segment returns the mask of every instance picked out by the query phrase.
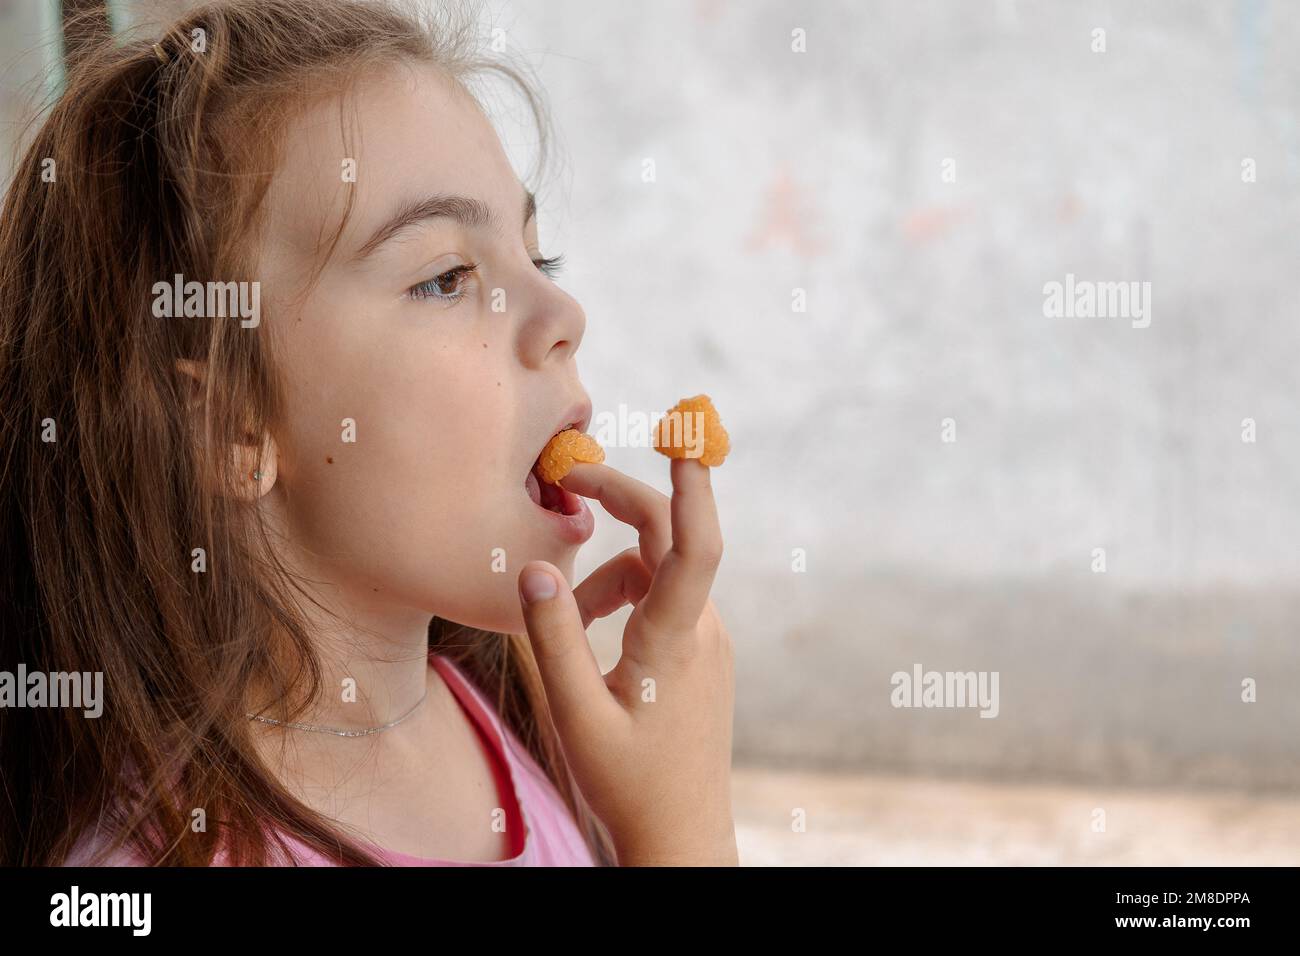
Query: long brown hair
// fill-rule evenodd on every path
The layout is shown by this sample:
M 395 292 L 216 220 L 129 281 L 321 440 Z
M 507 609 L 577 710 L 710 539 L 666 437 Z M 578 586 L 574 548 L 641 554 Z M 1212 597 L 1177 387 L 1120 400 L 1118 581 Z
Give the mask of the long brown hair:
M 225 0 L 196 8 L 155 39 L 106 39 L 83 52 L 14 172 L 0 220 L 0 663 L 34 672 L 102 672 L 107 705 L 96 720 L 67 707 L 0 708 L 0 865 L 58 865 L 85 831 L 109 827 L 105 854 L 124 846 L 159 865 L 208 865 L 223 850 L 231 863 L 264 865 L 291 836 L 346 866 L 379 863 L 343 827 L 297 801 L 258 758 L 244 707 L 252 678 L 275 689 L 289 719 L 316 697 L 323 677 L 299 602 L 306 593 L 274 556 L 257 509 L 234 494 L 228 448 L 275 429 L 284 405 L 266 340 L 231 321 L 160 323 L 148 312 L 159 279 L 237 280 L 250 275 L 252 242 L 287 116 L 307 97 L 340 94 L 366 70 L 404 61 L 436 63 L 458 80 L 495 71 L 522 89 L 536 121 L 543 158 L 548 140 L 546 110 L 519 68 L 476 55 L 477 13 L 458 4 L 415 15 L 388 4 L 360 0 Z M 488 696 L 564 797 L 599 864 L 614 863 L 608 834 L 586 806 L 564 762 L 526 636 L 472 631 L 435 618 L 430 630 L 430 649 L 453 659 Z M 176 368 L 181 359 L 203 362 L 208 371 L 199 395 Z M 207 573 L 191 573 L 196 547 L 205 549 Z M 191 829 L 193 809 L 204 808 L 207 828 Z

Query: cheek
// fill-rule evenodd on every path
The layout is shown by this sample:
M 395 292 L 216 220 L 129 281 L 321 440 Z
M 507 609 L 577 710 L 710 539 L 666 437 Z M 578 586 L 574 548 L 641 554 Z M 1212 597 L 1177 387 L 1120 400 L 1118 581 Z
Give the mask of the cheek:
M 291 518 L 298 539 L 329 554 L 347 554 L 390 582 L 410 574 L 424 575 L 441 560 L 446 571 L 469 562 L 486 567 L 491 542 L 507 537 L 514 514 L 505 493 L 512 480 L 522 490 L 526 465 L 520 465 L 519 415 L 506 369 L 492 365 L 489 350 L 455 350 L 408 343 L 374 350 L 364 359 L 343 355 L 318 355 L 304 364 L 292 389 L 280 471 L 291 502 Z
M 314 334 L 301 325 L 289 343 L 288 372 L 293 439 L 306 475 L 320 472 L 327 457 L 333 457 L 336 472 L 367 468 L 371 478 L 404 485 L 417 477 L 425 486 L 463 479 L 476 468 L 491 464 L 511 434 L 510 382 L 500 357 L 463 326 L 437 330 L 404 314 L 372 315 L 343 306 L 352 321 L 325 321 Z M 348 436 L 346 420 L 355 424 Z
M 428 368 L 417 377 L 394 376 L 326 398 L 322 405 L 335 409 L 331 419 L 340 422 L 346 417 L 355 421 L 355 443 L 341 441 L 339 429 L 324 432 L 325 448 L 317 448 L 309 470 L 321 481 L 338 484 L 340 492 L 353 498 L 376 518 L 383 514 L 386 531 L 415 508 L 442 517 L 444 523 L 475 515 L 486 497 L 500 490 L 505 473 L 513 466 L 512 411 L 497 391 L 484 393 L 477 377 L 465 367 Z M 331 443 L 336 449 L 333 465 L 327 462 Z
M 417 436 L 416 444 L 433 473 L 422 476 L 449 496 L 468 499 L 499 490 L 518 453 L 518 417 L 504 373 L 481 360 L 468 359 L 464 362 L 434 367 L 395 402 L 392 413 L 403 428 Z

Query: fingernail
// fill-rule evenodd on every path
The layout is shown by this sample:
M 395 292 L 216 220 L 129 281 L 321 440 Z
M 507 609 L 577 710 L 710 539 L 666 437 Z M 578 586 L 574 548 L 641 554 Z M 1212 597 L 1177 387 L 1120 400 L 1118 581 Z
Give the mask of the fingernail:
M 555 596 L 557 592 L 556 583 L 552 575 L 545 571 L 538 569 L 527 570 L 522 574 L 520 584 L 520 592 L 524 602 L 530 604 L 549 599 Z

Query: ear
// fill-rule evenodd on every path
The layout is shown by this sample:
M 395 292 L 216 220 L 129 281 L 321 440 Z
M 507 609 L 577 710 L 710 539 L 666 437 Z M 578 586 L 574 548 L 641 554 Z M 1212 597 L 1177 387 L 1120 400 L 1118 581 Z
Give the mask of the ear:
M 260 439 L 250 429 L 245 436 L 245 440 L 231 445 L 224 457 L 231 472 L 231 482 L 238 500 L 253 502 L 270 491 L 277 479 L 278 450 L 272 437 L 268 433 Z M 202 429 L 201 413 L 203 408 L 207 367 L 205 362 L 187 359 L 177 359 L 176 364 L 186 411 L 197 435 Z M 215 481 L 213 486 L 220 487 Z

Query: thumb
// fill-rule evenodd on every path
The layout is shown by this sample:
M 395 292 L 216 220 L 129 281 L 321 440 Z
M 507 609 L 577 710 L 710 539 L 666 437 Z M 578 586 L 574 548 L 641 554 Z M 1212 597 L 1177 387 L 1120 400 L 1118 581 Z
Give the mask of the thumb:
M 576 600 L 561 572 L 548 562 L 531 561 L 521 569 L 518 582 L 524 620 L 557 732 L 563 737 L 584 736 L 597 728 L 586 726 L 604 710 L 603 704 L 613 703 L 587 639 Z

